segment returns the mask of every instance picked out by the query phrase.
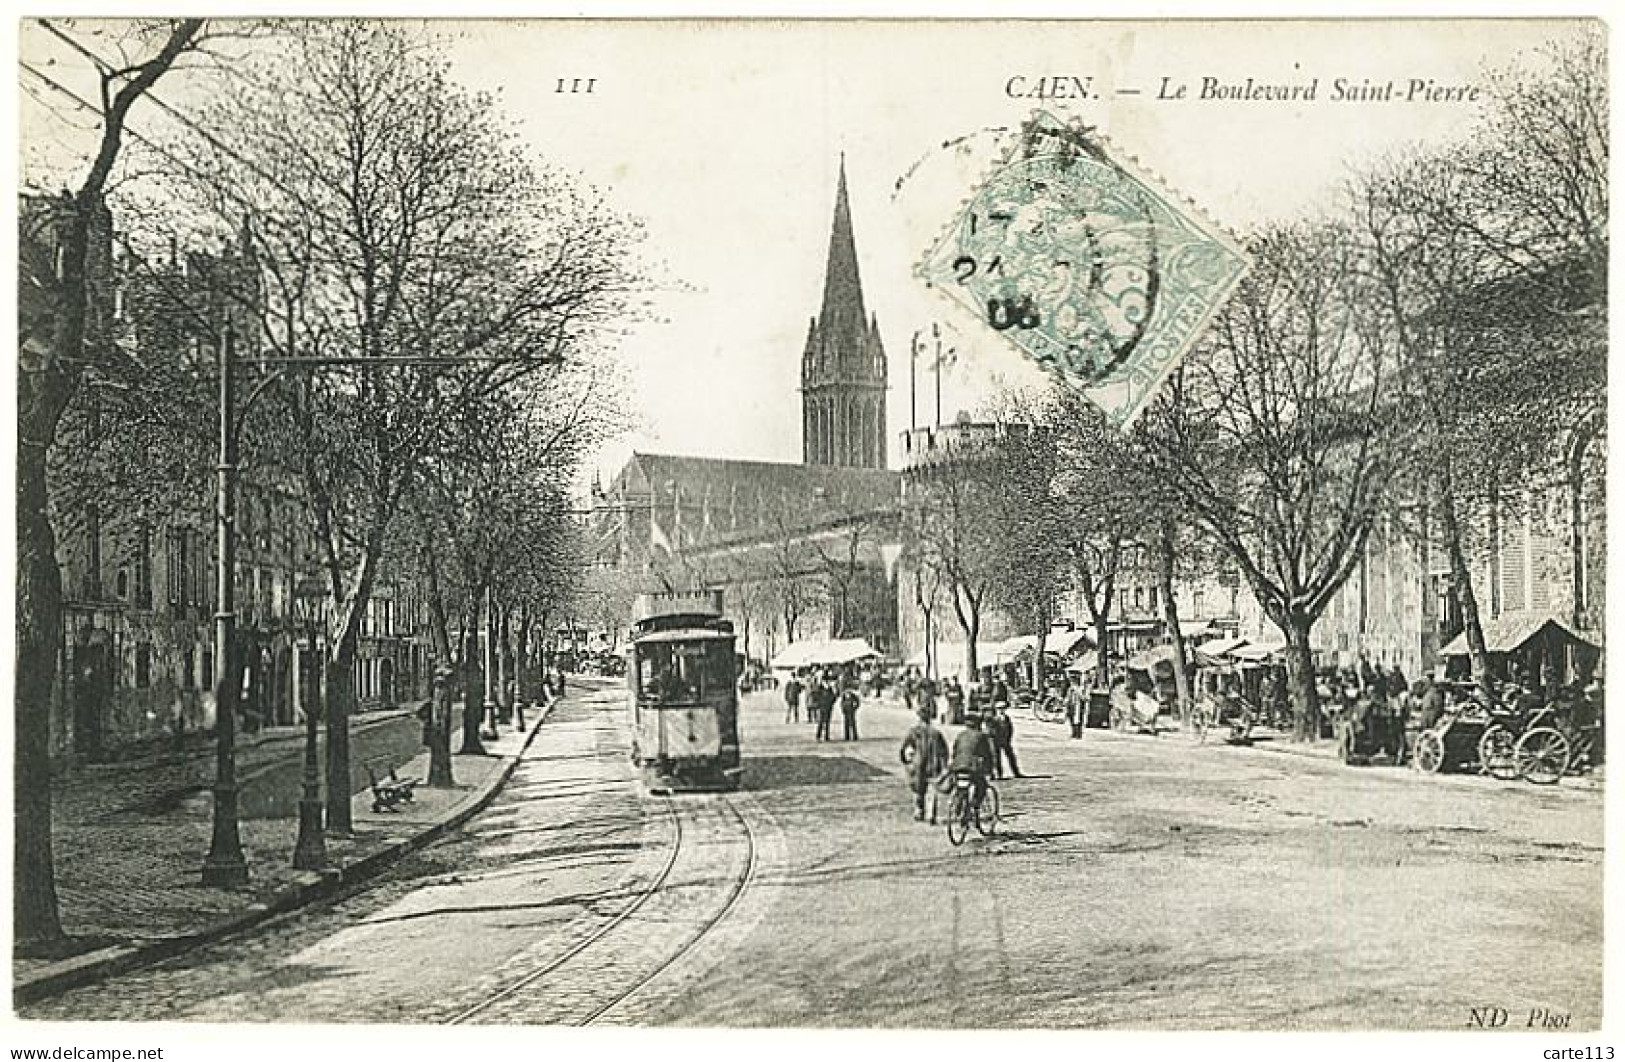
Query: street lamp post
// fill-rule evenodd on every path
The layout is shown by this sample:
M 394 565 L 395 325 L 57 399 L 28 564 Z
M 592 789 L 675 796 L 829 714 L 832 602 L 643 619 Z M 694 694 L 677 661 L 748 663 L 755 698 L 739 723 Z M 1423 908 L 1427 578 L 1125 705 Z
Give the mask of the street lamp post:
M 257 368 L 273 370 L 259 378 L 239 407 L 235 397 L 237 359 L 233 330 L 228 324 L 219 347 L 218 370 L 219 440 L 216 505 L 217 541 L 215 636 L 217 761 L 210 848 L 201 871 L 204 886 L 244 886 L 248 881 L 248 869 L 241 843 L 235 758 L 235 727 L 240 678 L 233 664 L 236 650 L 235 599 L 237 486 L 239 480 L 237 421 L 272 385 L 292 372 L 344 366 L 445 368 L 450 366 L 506 363 L 517 359 L 494 356 L 361 358 L 316 356 L 256 357 L 250 360 Z M 314 855 L 324 827 L 319 818 L 311 819 L 308 831 L 304 796 L 301 800 L 301 841 L 296 846 L 296 866 L 303 868 L 300 850 L 319 867 L 325 860 Z M 335 758 L 335 773 L 343 774 L 349 762 L 342 732 L 328 752 Z M 306 778 L 308 783 L 313 744 L 312 713 L 307 713 Z
M 484 692 L 483 716 L 489 729 L 485 736 L 493 740 L 499 736 L 497 728 L 498 718 L 497 676 L 498 656 L 496 644 L 495 600 L 493 588 L 487 587 L 485 592 L 484 611 L 484 643 L 482 656 L 484 667 Z
M 235 661 L 235 539 L 237 459 L 234 399 L 234 338 L 228 326 L 219 348 L 219 451 L 217 467 L 217 548 L 215 633 L 217 774 L 214 795 L 211 845 L 202 869 L 202 883 L 211 886 L 241 886 L 248 882 L 248 869 L 240 841 L 238 813 L 238 791 L 235 768 L 235 720 L 238 694 Z
M 302 699 L 305 721 L 305 733 L 302 790 L 298 808 L 298 831 L 292 866 L 302 870 L 320 870 L 327 864 L 323 826 L 323 805 L 320 789 L 320 763 L 318 753 L 318 721 L 324 699 L 321 694 L 321 655 L 317 652 L 318 602 L 326 593 L 319 581 L 302 579 L 296 589 L 296 600 L 304 623 L 309 650 L 317 662 L 307 694 Z M 305 689 L 303 656 L 295 680 Z

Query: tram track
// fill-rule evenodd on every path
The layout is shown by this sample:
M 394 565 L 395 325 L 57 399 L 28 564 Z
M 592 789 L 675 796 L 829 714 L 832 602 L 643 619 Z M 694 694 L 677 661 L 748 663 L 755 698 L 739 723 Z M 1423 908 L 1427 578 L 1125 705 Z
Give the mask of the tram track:
M 696 824 L 685 825 L 679 799 L 661 798 L 672 825 L 670 849 L 656 875 L 610 918 L 565 950 L 446 1020 L 446 1024 L 466 1024 L 483 1018 L 494 1022 L 523 1021 L 532 1016 L 540 1023 L 586 1026 L 599 1023 L 689 956 L 735 909 L 757 873 L 759 846 L 748 820 L 730 797 L 721 796 L 701 804 L 689 804 L 685 810 L 697 812 L 720 804 L 729 814 L 743 843 L 743 858 L 735 860 L 739 869 L 728 877 L 722 901 L 706 913 L 675 947 L 665 948 L 648 963 L 638 963 L 638 953 L 659 945 L 658 932 L 663 927 L 686 920 L 679 894 L 692 891 L 712 892 L 704 870 L 687 880 L 677 873 L 686 858 L 704 858 L 704 848 L 716 843 Z M 602 996 L 602 971 L 629 961 L 636 964 L 635 976 L 624 987 L 612 986 L 609 997 Z M 585 991 L 579 983 L 561 993 L 552 991 L 552 979 L 578 976 L 569 968 L 573 962 L 586 968 L 580 975 L 591 979 Z M 571 994 L 585 993 L 599 997 L 588 1000 L 573 1014 L 546 1013 Z M 676 912 L 658 912 L 646 922 L 636 918 L 662 899 L 678 908 Z M 529 1014 L 531 1006 L 544 1013 Z M 534 990 L 536 1000 L 525 998 Z
M 668 970 L 675 966 L 729 916 L 755 876 L 758 859 L 759 847 L 748 820 L 730 797 L 722 797 L 718 800 L 731 812 L 739 826 L 746 843 L 746 856 L 742 870 L 732 884 L 724 902 L 677 951 L 613 999 L 604 1004 L 578 1023 L 583 1026 L 596 1024 L 598 1020 L 630 999 Z
M 447 1020 L 446 1024 L 455 1025 L 467 1023 L 559 969 L 576 957 L 596 944 L 637 911 L 664 887 L 677 863 L 683 845 L 682 822 L 670 797 L 663 800 L 673 826 L 673 839 L 668 857 L 659 873 L 633 900 L 608 921 L 558 956 L 478 1003 Z

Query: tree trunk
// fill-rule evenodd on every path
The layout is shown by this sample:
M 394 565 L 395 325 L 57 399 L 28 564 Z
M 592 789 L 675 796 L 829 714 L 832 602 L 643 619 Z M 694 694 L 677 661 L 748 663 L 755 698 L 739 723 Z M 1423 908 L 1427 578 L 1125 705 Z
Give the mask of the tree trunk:
M 56 540 L 48 515 L 47 444 L 71 394 L 71 383 L 60 373 L 19 373 L 19 430 L 17 498 L 17 627 L 14 717 L 16 747 L 14 777 L 14 937 L 20 954 L 48 947 L 62 938 L 52 852 L 50 738 L 51 702 L 61 648 L 63 619 L 61 573 L 55 554 Z
M 980 600 L 956 584 L 953 595 L 953 601 L 957 618 L 966 637 L 965 657 L 967 670 L 966 682 L 975 682 L 979 670 L 978 649 L 980 622 Z
M 1180 627 L 1180 619 L 1174 589 L 1175 561 L 1175 541 L 1172 521 L 1164 518 L 1159 529 L 1159 584 L 1163 603 L 1164 621 L 1170 635 L 1175 673 L 1176 695 L 1182 722 L 1188 722 L 1192 698 L 1185 640 Z
M 85 355 L 89 296 L 87 285 L 91 217 L 101 208 L 100 192 L 88 189 L 67 204 L 58 279 L 59 310 L 52 336 L 53 357 L 43 368 L 18 371 L 17 558 L 14 814 L 14 932 L 18 949 L 45 949 L 63 937 L 54 878 L 51 821 L 50 725 L 52 692 L 56 682 L 62 642 L 63 590 L 54 529 L 50 521 L 48 455 L 62 416 L 78 386 Z
M 1585 512 L 1585 478 L 1586 456 L 1600 426 L 1599 418 L 1587 416 L 1576 430 L 1567 459 L 1567 482 L 1572 601 L 1570 618 L 1577 631 L 1588 629 L 1591 613 L 1587 584 L 1587 543 L 1584 524 Z
M 19 368 L 18 390 L 16 673 L 14 691 L 14 947 L 21 955 L 48 950 L 63 937 L 55 886 L 51 828 L 50 710 L 62 639 L 62 582 L 48 510 L 49 482 L 48 457 L 61 417 L 78 386 L 84 364 L 101 351 L 87 349 L 91 305 L 89 287 L 93 220 L 106 220 L 107 242 L 97 239 L 98 262 L 110 266 L 111 221 L 105 218 L 104 189 L 119 155 L 129 110 L 172 66 L 203 29 L 204 19 L 187 19 L 172 25 L 160 49 L 145 61 L 124 71 L 125 81 L 114 93 L 106 76 L 102 81 L 104 109 L 98 147 L 79 191 L 63 204 L 68 213 L 63 229 L 51 357 L 43 368 Z
M 1310 642 L 1310 636 L 1313 620 L 1300 612 L 1290 611 L 1282 615 L 1271 617 L 1283 631 L 1286 638 L 1287 677 L 1295 708 L 1296 722 L 1295 741 L 1318 741 L 1320 713 Z
M 513 675 L 515 682 L 515 696 L 518 703 L 534 705 L 535 701 L 531 694 L 532 660 L 533 655 L 532 634 L 534 627 L 534 620 L 528 600 L 521 607 L 515 646 L 515 660 L 513 668 Z
M 511 611 L 508 606 L 493 601 L 492 611 L 495 624 L 495 650 L 497 679 L 495 688 L 496 700 L 502 721 L 511 725 L 514 702 L 513 689 L 513 670 L 514 664 L 513 647 L 510 628 Z
M 1044 695 L 1045 683 L 1045 662 L 1044 658 L 1047 635 L 1051 620 L 1047 593 L 1041 593 L 1037 616 L 1038 620 L 1038 628 L 1035 639 L 1035 652 L 1032 673 L 1032 684 L 1035 698 L 1041 699 Z
M 341 639 L 334 653 L 328 657 L 325 668 L 325 685 L 327 696 L 327 752 L 326 769 L 327 791 L 325 827 L 328 834 L 347 835 L 352 832 L 349 722 L 355 702 L 355 643 L 353 639 Z
M 423 565 L 426 573 L 431 634 L 436 662 L 436 672 L 431 681 L 431 712 L 428 730 L 430 757 L 427 785 L 438 788 L 452 788 L 455 784 L 450 745 L 451 726 L 452 678 L 445 672 L 453 658 L 450 643 L 445 605 L 438 575 L 438 567 L 433 547 L 423 549 Z
M 1449 462 L 1443 462 L 1439 506 L 1443 544 L 1451 567 L 1452 583 L 1461 607 L 1473 679 L 1488 696 L 1489 692 L 1488 653 L 1470 570 L 1463 546 L 1460 525 L 1455 503 L 1453 478 Z
M 459 755 L 487 755 L 480 733 L 483 710 L 483 678 L 480 665 L 481 649 L 477 613 L 479 594 L 475 593 L 470 596 L 476 604 L 472 606 L 473 614 L 466 619 L 462 641 L 461 662 L 461 673 L 463 689 L 462 742 Z
M 361 558 L 353 592 L 339 610 L 339 625 L 326 669 L 327 695 L 327 832 L 345 836 L 352 832 L 351 795 L 350 721 L 356 702 L 355 677 L 361 622 L 375 584 L 378 563 L 382 550 L 382 529 L 376 524 Z

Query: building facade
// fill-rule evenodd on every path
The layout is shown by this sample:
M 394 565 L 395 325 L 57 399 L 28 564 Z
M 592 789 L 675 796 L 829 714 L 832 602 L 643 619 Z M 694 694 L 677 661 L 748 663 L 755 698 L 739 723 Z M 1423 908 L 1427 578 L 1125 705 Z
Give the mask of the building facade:
M 212 476 L 192 482 L 154 463 L 163 455 L 146 449 L 146 438 L 111 416 L 98 377 L 85 380 L 52 449 L 54 492 L 51 501 L 64 608 L 57 683 L 51 705 L 52 756 L 93 760 L 117 755 L 120 748 L 214 727 L 216 669 L 214 625 L 217 547 Z M 298 675 L 317 672 L 324 599 L 310 590 L 319 566 L 297 479 L 263 455 L 245 462 L 237 496 L 236 629 L 242 669 L 242 723 L 245 729 L 301 722 Z M 243 355 L 252 356 L 257 327 L 251 308 L 259 278 L 253 257 L 237 248 L 148 259 L 113 252 L 114 233 L 111 218 L 97 228 L 91 264 L 88 342 L 98 347 L 102 362 L 164 367 L 206 382 L 215 375 L 215 338 L 230 324 Z M 364 618 L 356 681 L 362 704 L 393 704 L 421 694 L 427 684 L 425 618 L 413 602 L 410 580 L 384 578 Z M 24 251 L 47 263 L 56 255 L 57 231 L 41 215 L 51 204 L 24 200 Z M 193 410 L 179 394 L 164 414 L 213 422 L 212 387 L 200 387 L 201 405 Z M 120 461 L 137 465 L 146 478 L 110 475 L 107 466 Z M 49 293 L 39 293 L 28 312 L 49 316 Z M 219 293 L 226 286 L 251 298 L 228 300 Z M 128 479 L 112 492 L 98 485 Z

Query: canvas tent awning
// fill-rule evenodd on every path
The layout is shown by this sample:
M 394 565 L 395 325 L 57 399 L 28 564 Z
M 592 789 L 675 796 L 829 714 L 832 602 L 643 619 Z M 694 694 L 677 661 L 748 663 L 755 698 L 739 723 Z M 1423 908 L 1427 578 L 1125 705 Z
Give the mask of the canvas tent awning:
M 1044 642 L 1044 652 L 1062 657 L 1070 655 L 1079 644 L 1089 640 L 1089 632 L 1079 629 L 1069 630 L 1053 630 L 1046 634 Z M 1036 652 L 1038 637 L 1035 633 L 1009 638 L 997 645 L 996 659 L 988 662 L 1002 663 L 1030 657 Z
M 788 646 L 773 658 L 772 667 L 777 670 L 790 670 L 806 666 L 832 666 L 855 662 L 878 655 L 864 638 L 797 642 Z
M 1489 653 L 1508 653 L 1517 651 L 1552 627 L 1559 638 L 1593 649 L 1601 648 L 1597 644 L 1581 636 L 1556 617 L 1539 615 L 1531 617 L 1504 617 L 1483 624 L 1486 648 Z M 1439 652 L 1444 656 L 1466 656 L 1469 652 L 1465 629 Z
M 1173 666 L 1174 655 L 1172 645 L 1162 645 L 1148 648 L 1141 651 L 1129 658 L 1127 666 L 1131 669 L 1149 672 L 1158 667 L 1165 667 L 1171 670 Z
M 1229 650 L 1227 655 L 1239 661 L 1249 663 L 1262 663 L 1279 654 L 1286 647 L 1284 642 L 1253 643 L 1249 642 Z
M 940 675 L 963 675 L 967 645 L 962 642 L 936 643 L 935 652 L 936 671 Z M 993 665 L 1001 643 L 991 642 L 977 642 L 978 667 Z M 924 668 L 927 664 L 925 652 L 923 648 L 911 656 L 906 662 L 909 666 Z
M 1197 620 L 1195 621 L 1180 621 L 1179 626 L 1182 637 L 1189 639 L 1195 639 L 1207 634 L 1212 628 L 1212 620 Z
M 1247 639 L 1242 637 L 1221 637 L 1209 640 L 1197 646 L 1194 655 L 1195 662 L 1198 666 L 1211 668 L 1228 667 L 1236 662 L 1234 657 L 1229 654 L 1247 644 Z

